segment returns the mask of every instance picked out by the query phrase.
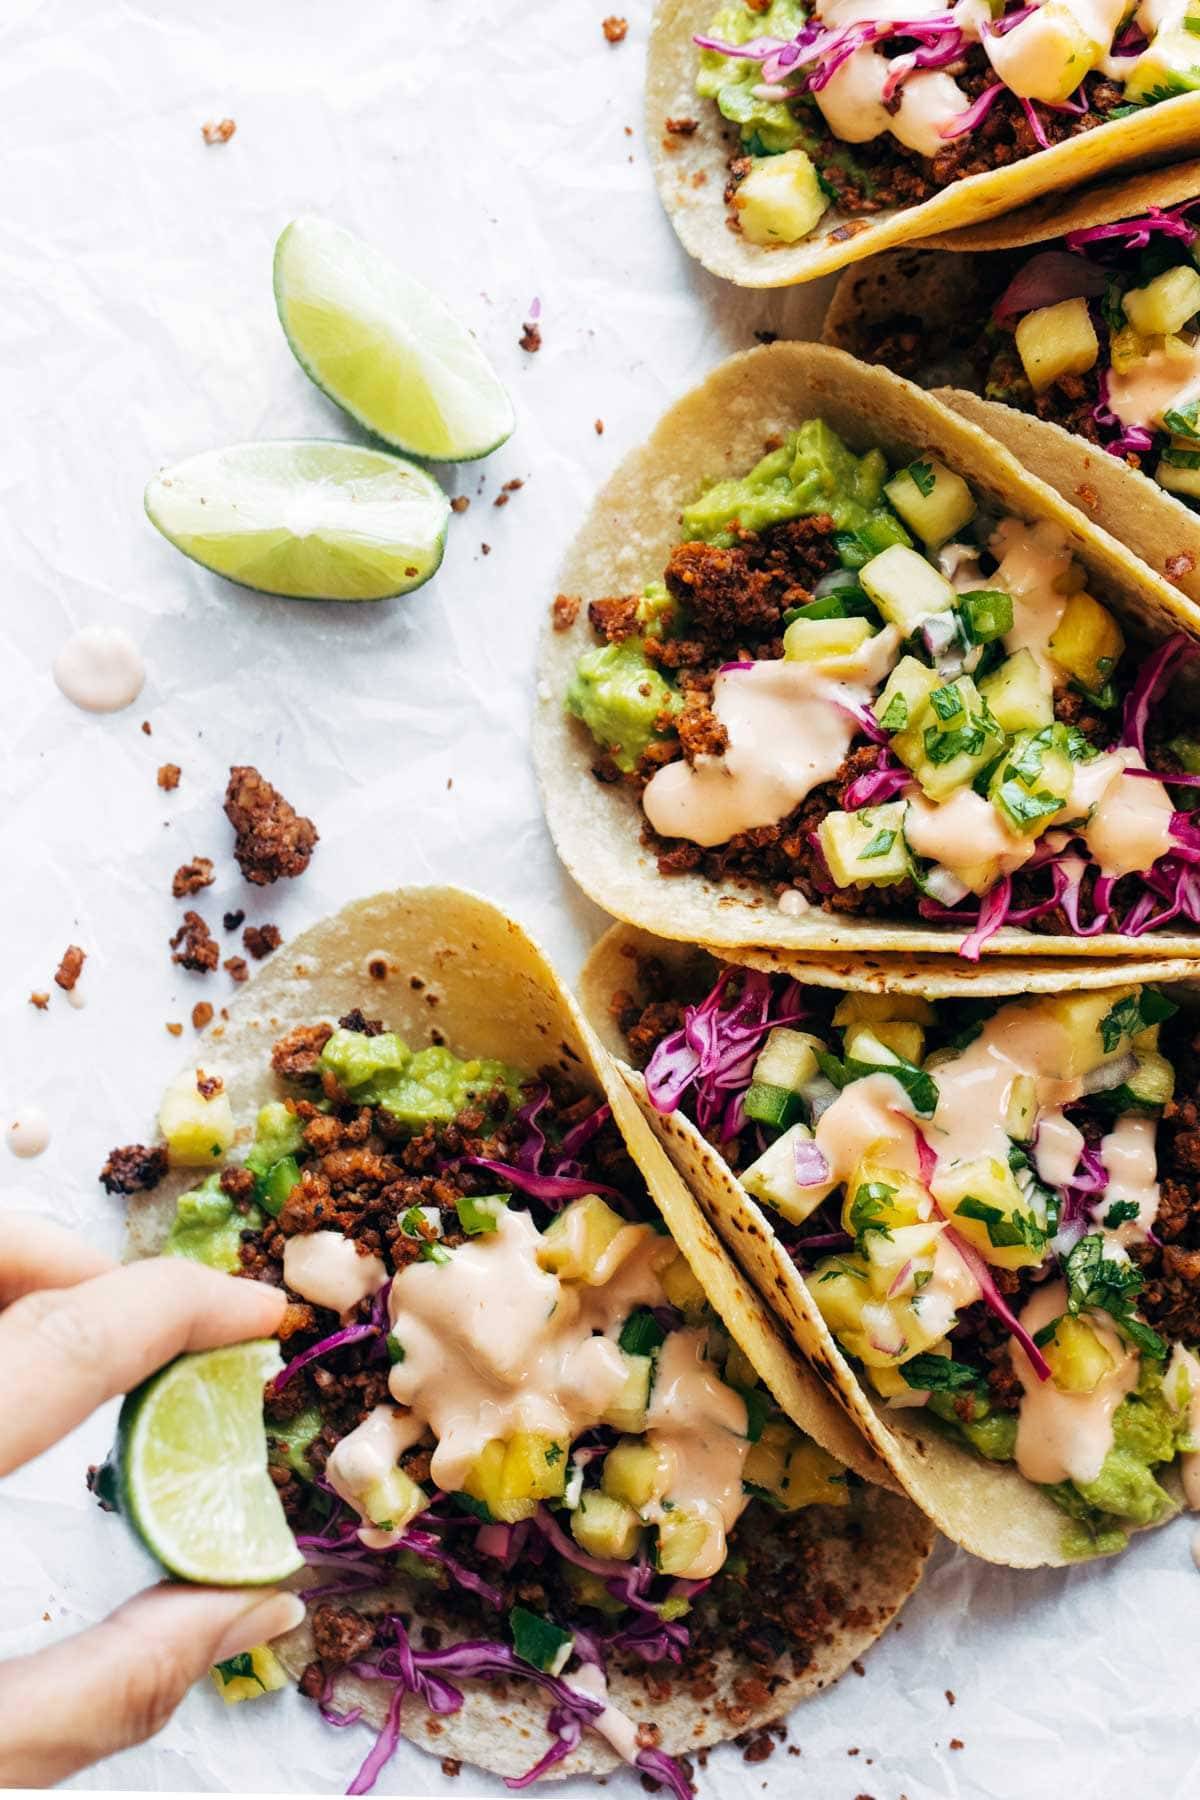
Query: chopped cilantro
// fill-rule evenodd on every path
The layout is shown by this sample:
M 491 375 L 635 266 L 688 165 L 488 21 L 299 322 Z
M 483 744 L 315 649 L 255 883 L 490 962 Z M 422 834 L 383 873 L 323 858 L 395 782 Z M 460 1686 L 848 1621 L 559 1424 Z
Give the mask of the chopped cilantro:
M 877 1181 L 861 1184 L 855 1194 L 849 1210 L 849 1223 L 855 1237 L 857 1247 L 862 1251 L 868 1233 L 875 1232 L 886 1240 L 891 1240 L 891 1231 L 881 1218 L 897 1189 L 886 1183 Z
M 1123 1037 L 1131 1038 L 1150 1026 L 1171 1018 L 1178 1010 L 1177 1006 L 1154 988 L 1142 987 L 1137 993 L 1126 997 L 1114 1005 L 1100 1022 L 1101 1040 L 1105 1053 L 1113 1053 Z
M 879 721 L 882 728 L 889 732 L 898 732 L 906 727 L 909 717 L 909 710 L 907 702 L 903 694 L 897 693 L 889 703 Z
M 928 497 L 933 491 L 936 484 L 936 480 L 930 463 L 923 460 L 917 460 L 908 466 L 907 472 L 923 497 Z
M 955 717 L 963 711 L 962 696 L 953 684 L 946 684 L 932 691 L 929 696 L 929 701 L 939 718 L 945 721 Z
M 916 1355 L 900 1365 L 900 1373 L 910 1388 L 951 1393 L 974 1389 L 980 1384 L 980 1376 L 976 1370 L 967 1365 L 939 1355 L 925 1353 Z
M 1138 1204 L 1130 1200 L 1116 1200 L 1109 1206 L 1104 1216 L 1104 1223 L 1107 1228 L 1114 1229 L 1123 1223 L 1138 1219 L 1140 1209 Z
M 252 1652 L 244 1652 L 215 1664 L 215 1671 L 221 1678 L 222 1684 L 226 1685 L 237 1679 L 247 1679 L 255 1681 L 265 1693 L 265 1685 L 254 1668 Z
M 1016 1211 L 1011 1214 L 972 1195 L 967 1195 L 958 1205 L 956 1213 L 984 1224 L 987 1230 L 989 1241 L 993 1247 L 1026 1246 L 1034 1250 L 1041 1250 L 1045 1243 L 1045 1232 L 1032 1213 L 1026 1214 Z
M 859 852 L 859 861 L 878 858 L 887 854 L 891 849 L 898 833 L 893 829 L 886 829 L 878 832 L 864 848 Z
M 817 1060 L 823 1074 L 840 1090 L 853 1081 L 878 1073 L 891 1075 L 905 1090 L 919 1114 L 928 1118 L 935 1112 L 938 1102 L 938 1089 L 933 1077 L 924 1070 L 902 1060 L 886 1063 L 868 1063 L 855 1058 L 840 1059 L 830 1052 L 822 1049 L 816 1051 Z
M 395 1334 L 389 1333 L 386 1338 L 386 1347 L 390 1364 L 394 1366 L 403 1363 L 406 1357 L 406 1351 L 404 1346 Z
M 1095 1232 L 1082 1238 L 1068 1256 L 1064 1266 L 1068 1297 L 1068 1312 L 1074 1316 L 1087 1309 L 1107 1311 L 1123 1335 L 1138 1350 L 1158 1360 L 1166 1359 L 1167 1346 L 1159 1335 L 1134 1315 L 1133 1300 L 1143 1287 L 1144 1279 L 1137 1267 L 1126 1260 L 1104 1255 L 1104 1238 Z

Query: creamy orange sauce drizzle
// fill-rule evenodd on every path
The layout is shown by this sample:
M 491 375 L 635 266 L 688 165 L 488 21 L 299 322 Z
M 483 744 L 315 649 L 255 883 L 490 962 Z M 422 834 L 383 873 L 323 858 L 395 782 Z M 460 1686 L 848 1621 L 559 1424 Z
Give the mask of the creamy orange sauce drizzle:
M 1000 875 L 1013 872 L 1030 859 L 1038 846 L 1034 836 L 1021 837 L 1009 830 L 997 808 L 970 786 L 958 790 L 945 801 L 933 802 L 917 789 L 909 793 L 904 825 L 905 836 L 913 852 L 961 875 L 986 865 L 990 874 L 996 864 Z
M 1124 426 L 1161 426 L 1164 414 L 1171 409 L 1181 407 L 1200 396 L 1200 344 L 1179 351 L 1157 348 L 1134 362 L 1123 373 L 1111 368 L 1108 377 L 1108 405 Z
M 1083 819 L 1079 832 L 1103 874 L 1114 876 L 1147 870 L 1173 847 L 1170 828 L 1174 807 L 1166 788 L 1161 782 L 1130 779 L 1122 771 L 1146 766 L 1137 750 L 1126 746 L 1075 765 L 1073 788 L 1064 815 Z
M 834 678 L 829 669 L 806 661 L 766 660 L 716 676 L 712 710 L 729 734 L 723 754 L 698 756 L 693 766 L 679 760 L 657 771 L 643 793 L 643 808 L 653 828 L 664 836 L 681 837 L 705 846 L 721 843 L 743 831 L 777 822 L 803 800 L 812 789 L 833 776 L 845 757 L 857 729 L 854 719 L 838 705 L 839 700 L 865 706 L 893 663 L 900 638 L 895 627 L 886 627 L 839 665 L 846 679 Z
M 1047 519 L 1030 526 L 1013 517 L 1000 522 L 989 542 L 989 549 L 1000 565 L 987 579 L 987 585 L 1009 593 L 1014 601 L 1014 624 L 1002 641 L 1009 656 L 1026 647 L 1042 663 L 1055 667 L 1049 654 L 1048 644 L 1066 606 L 1065 588 L 1071 576 L 1072 552 L 1062 528 Z
M 1156 1151 L 1156 1118 L 1125 1112 L 1101 1142 L 1099 1155 L 1109 1177 L 1104 1199 L 1104 1209 L 1116 1201 L 1125 1200 L 1138 1205 L 1138 1216 L 1109 1231 L 1122 1244 L 1143 1240 L 1157 1217 L 1160 1199 Z
M 1019 1410 L 1015 1454 L 1016 1465 L 1027 1479 L 1041 1485 L 1070 1480 L 1084 1484 L 1096 1479 L 1113 1444 L 1113 1418 L 1119 1403 L 1138 1384 L 1139 1358 L 1100 1316 L 1089 1315 L 1088 1322 L 1110 1354 L 1112 1366 L 1091 1393 L 1063 1393 L 1052 1380 L 1038 1380 L 1019 1342 L 1013 1339 L 1010 1348 L 1013 1366 L 1024 1391 Z M 1022 1325 L 1032 1335 L 1066 1311 L 1066 1286 L 1061 1282 L 1051 1282 L 1036 1290 L 1020 1316 Z
M 342 1314 L 383 1286 L 387 1279 L 386 1267 L 378 1256 L 360 1254 L 354 1242 L 337 1231 L 324 1230 L 289 1238 L 285 1246 L 283 1267 L 285 1284 L 303 1298 Z
M 338 1493 L 362 1514 L 362 1498 L 411 1445 L 432 1438 L 431 1478 L 440 1488 L 458 1490 L 487 1443 L 526 1431 L 552 1438 L 567 1455 L 571 1441 L 600 1422 L 625 1387 L 630 1367 L 616 1340 L 634 1308 L 664 1303 L 660 1271 L 678 1255 L 672 1241 L 642 1224 L 629 1225 L 617 1234 L 585 1284 L 541 1269 L 536 1258 L 545 1241 L 528 1213 L 508 1207 L 499 1214 L 497 1229 L 455 1247 L 446 1262 L 417 1261 L 397 1272 L 388 1297 L 391 1332 L 405 1353 L 388 1374 L 394 1406 L 379 1407 L 337 1447 L 329 1461 L 329 1478 Z M 704 1520 L 710 1529 L 685 1574 L 698 1579 L 715 1573 L 725 1560 L 727 1535 L 746 1505 L 741 1474 L 748 1448 L 746 1404 L 704 1356 L 709 1336 L 699 1328 L 670 1332 L 659 1351 L 645 1439 L 664 1459 L 663 1499 Z M 342 1275 L 342 1256 L 331 1246 L 319 1244 L 313 1256 Z M 360 1535 L 372 1544 L 393 1543 L 397 1537 L 365 1524 Z M 288 1250 L 324 1237 L 347 1243 L 334 1232 L 289 1240 Z
M 1061 1071 L 1070 1064 L 1070 1036 L 1044 1002 L 1000 1007 L 969 1046 L 932 1070 L 940 1095 L 933 1119 L 922 1127 L 940 1160 L 952 1162 L 988 1155 L 1004 1160 L 1010 1147 L 1005 1122 L 1013 1082 L 1021 1075 L 1031 1076 L 1035 1082 L 1038 1112 L 1055 1111 L 1080 1095 L 1080 1081 L 1062 1078 Z
M 1184 1411 L 1188 1435 L 1200 1446 L 1200 1361 L 1194 1352 L 1177 1343 L 1173 1349 L 1164 1376 L 1164 1392 L 1176 1412 Z M 1182 1452 L 1179 1459 L 1180 1473 L 1186 1504 L 1193 1511 L 1200 1510 L 1200 1450 Z M 1200 1568 L 1200 1556 L 1196 1564 Z

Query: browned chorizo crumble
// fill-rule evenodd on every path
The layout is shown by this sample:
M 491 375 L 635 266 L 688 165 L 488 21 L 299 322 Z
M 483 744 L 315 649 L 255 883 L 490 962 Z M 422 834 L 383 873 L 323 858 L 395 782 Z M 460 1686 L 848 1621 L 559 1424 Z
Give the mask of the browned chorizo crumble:
M 129 1195 L 153 1189 L 166 1175 L 168 1168 L 167 1150 L 163 1145 L 148 1146 L 133 1144 L 111 1150 L 100 1172 L 99 1181 L 109 1194 Z
M 459 495 L 452 498 L 450 502 L 450 506 L 452 511 L 457 514 L 463 514 L 469 509 L 470 503 L 469 497 L 464 495 Z
M 569 630 L 577 619 L 582 603 L 580 597 L 558 594 L 552 605 L 552 623 L 555 631 L 562 632 Z
M 602 20 L 602 31 L 607 42 L 612 45 L 618 44 L 625 39 L 628 29 L 628 21 L 623 17 L 611 15 Z
M 190 971 L 203 974 L 216 969 L 219 961 L 219 947 L 203 918 L 196 911 L 188 910 L 184 914 L 182 923 L 169 941 L 172 952 L 172 962 Z
M 206 1100 L 211 1100 L 224 1091 L 224 1083 L 223 1078 L 217 1075 L 209 1075 L 199 1068 L 196 1072 L 196 1090 Z
M 214 866 L 210 858 L 197 857 L 180 866 L 175 872 L 172 881 L 172 894 L 176 899 L 191 895 L 212 884 L 215 878 Z
M 224 960 L 223 966 L 234 982 L 239 984 L 247 981 L 249 972 L 246 960 L 240 956 L 232 956 Z
M 194 1030 L 203 1030 L 211 1021 L 214 1015 L 213 1005 L 206 1001 L 196 1003 L 192 1010 L 191 1019 Z
M 262 960 L 278 948 L 282 942 L 282 933 L 276 925 L 269 923 L 261 926 L 250 925 L 243 930 L 242 939 L 244 947 L 255 960 Z
M 269 885 L 280 879 L 297 877 L 306 870 L 319 837 L 312 820 L 298 814 L 288 801 L 253 766 L 232 766 L 223 808 L 235 832 L 234 856 L 245 879 L 255 885 Z
M 223 913 L 223 929 L 228 933 L 235 931 L 243 924 L 245 917 L 244 909 L 237 909 Z
M 165 791 L 172 791 L 179 786 L 181 775 L 181 767 L 173 763 L 167 763 L 160 766 L 157 772 L 157 785 Z
M 37 1009 L 43 1011 L 48 1009 L 50 996 L 48 992 L 42 991 L 32 991 L 29 996 L 29 1003 Z
M 54 981 L 59 988 L 68 992 L 73 991 L 81 975 L 86 958 L 87 953 L 77 945 L 71 944 L 67 948 L 62 957 L 54 976 Z
M 532 321 L 525 321 L 522 328 L 522 334 L 518 342 L 521 349 L 531 354 L 538 352 L 542 345 L 542 335 L 539 325 Z
M 234 136 L 237 128 L 236 123 L 232 118 L 225 118 L 218 122 L 208 121 L 202 125 L 201 130 L 204 143 L 209 146 L 225 144 Z

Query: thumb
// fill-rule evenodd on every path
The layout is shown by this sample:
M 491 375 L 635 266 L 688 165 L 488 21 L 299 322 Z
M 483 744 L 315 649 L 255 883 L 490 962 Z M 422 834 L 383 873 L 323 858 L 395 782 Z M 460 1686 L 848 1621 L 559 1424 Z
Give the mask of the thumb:
M 150 1738 L 161 1729 L 190 1688 L 214 1664 L 263 1643 L 296 1626 L 304 1616 L 303 1604 L 295 1594 L 277 1591 L 212 1589 L 164 1584 L 136 1596 L 94 1628 L 36 1654 L 0 1664 L 0 1787 L 52 1786 L 80 1768 Z

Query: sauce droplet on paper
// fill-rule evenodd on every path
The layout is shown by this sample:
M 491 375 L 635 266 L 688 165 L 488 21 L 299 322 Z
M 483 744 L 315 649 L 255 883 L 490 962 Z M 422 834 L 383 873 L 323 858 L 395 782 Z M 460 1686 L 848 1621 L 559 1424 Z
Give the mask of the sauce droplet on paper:
M 102 713 L 118 711 L 130 705 L 140 693 L 145 681 L 145 666 L 140 652 L 128 634 L 118 627 L 90 625 L 80 630 L 61 647 L 53 665 L 54 679 L 65 697 L 83 710 Z
M 5 1134 L 9 1149 L 15 1156 L 25 1159 L 39 1155 L 47 1148 L 50 1138 L 50 1126 L 46 1115 L 36 1106 L 20 1108 L 7 1127 Z

